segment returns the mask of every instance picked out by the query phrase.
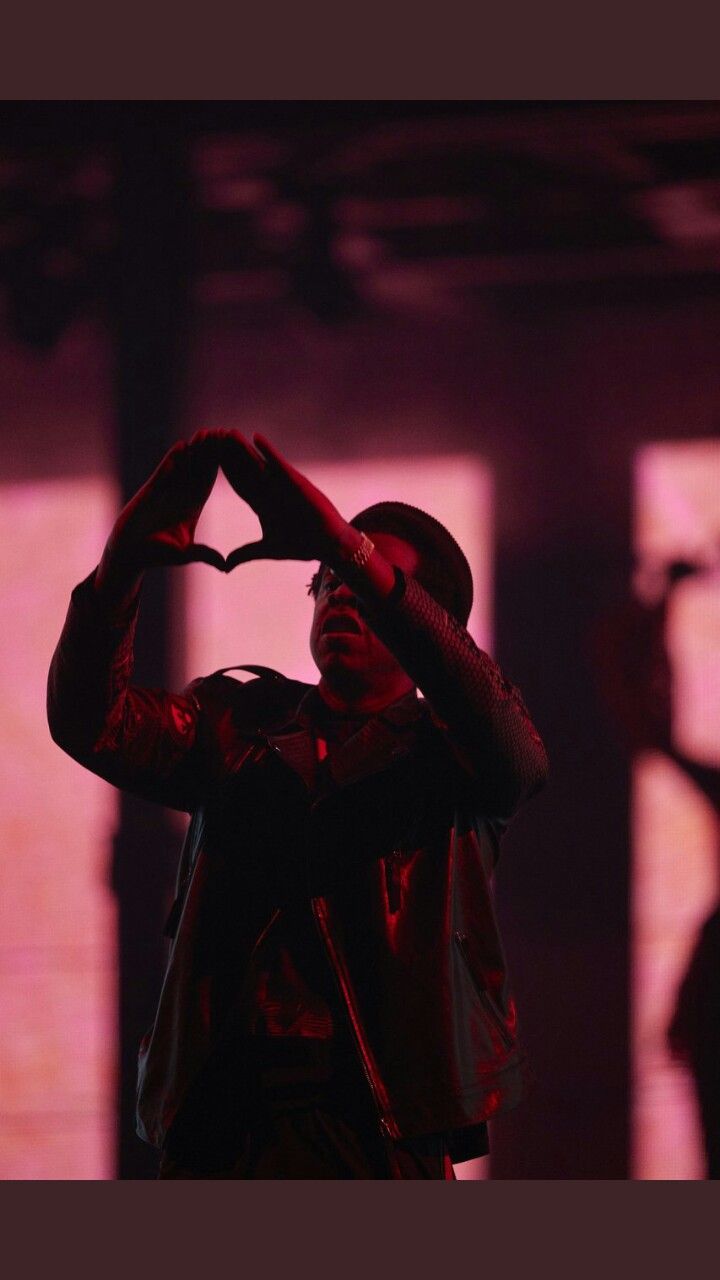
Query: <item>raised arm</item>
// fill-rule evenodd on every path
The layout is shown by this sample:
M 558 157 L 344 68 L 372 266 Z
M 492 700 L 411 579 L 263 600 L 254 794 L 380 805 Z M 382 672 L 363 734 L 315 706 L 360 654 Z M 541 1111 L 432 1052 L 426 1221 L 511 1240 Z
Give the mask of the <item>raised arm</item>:
M 194 530 L 218 471 L 218 443 L 216 433 L 200 432 L 189 443 L 176 444 L 118 517 L 97 570 L 75 589 L 62 633 L 49 671 L 47 705 L 50 733 L 60 747 L 92 771 L 117 786 L 180 809 L 193 809 L 204 783 L 201 737 L 201 704 L 191 687 L 180 695 L 132 686 L 133 641 L 141 586 L 146 568 L 201 560 L 224 571 L 224 559 L 216 550 L 194 543 Z
M 546 781 L 548 765 L 545 749 L 517 688 L 510 683 L 487 653 L 479 649 L 465 628 L 432 598 L 418 581 L 394 569 L 395 589 L 385 598 L 368 599 L 363 610 L 371 627 L 396 657 L 428 701 L 436 723 L 445 736 L 459 762 L 472 779 L 477 797 L 488 815 L 506 819 Z M 363 602 L 363 587 L 359 580 L 352 584 Z

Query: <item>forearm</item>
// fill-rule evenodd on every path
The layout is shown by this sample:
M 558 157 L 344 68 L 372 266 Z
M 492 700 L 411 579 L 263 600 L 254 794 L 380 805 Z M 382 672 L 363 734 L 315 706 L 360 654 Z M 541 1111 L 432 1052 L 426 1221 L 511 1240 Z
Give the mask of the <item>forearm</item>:
M 117 612 L 118 600 L 113 596 L 116 612 L 108 613 L 107 602 L 95 592 L 95 573 L 75 589 L 63 631 L 53 657 L 49 673 L 47 708 L 51 735 L 58 745 L 78 762 L 113 785 L 174 808 L 191 811 L 204 796 L 208 783 L 200 703 L 192 687 L 181 694 L 132 685 L 133 644 L 138 608 L 137 592 L 127 605 L 124 616 Z
M 548 771 L 545 750 L 517 690 L 504 677 L 490 657 L 479 649 L 466 630 L 413 579 L 400 574 L 375 550 L 360 568 L 339 554 L 333 567 L 356 593 L 367 620 L 425 696 L 438 722 L 444 727 L 456 753 L 473 773 L 482 780 L 499 812 L 510 812 L 541 785 Z
M 132 564 L 127 556 L 122 556 L 107 546 L 93 577 L 93 590 L 102 616 L 107 620 L 122 619 L 130 615 L 137 603 L 144 578 L 144 569 Z
M 326 558 L 327 562 L 340 579 L 345 582 L 368 606 L 379 603 L 390 595 L 395 585 L 395 568 L 365 536 L 350 524 L 346 524 L 337 534 Z M 367 558 L 362 548 L 368 544 L 372 548 Z M 356 563 L 357 559 L 361 559 L 363 563 Z
M 53 655 L 48 678 L 47 701 L 48 722 L 53 739 L 76 758 L 91 756 L 108 725 L 121 714 L 121 705 L 128 690 L 133 664 L 133 642 L 138 610 L 139 581 L 131 591 L 118 589 L 119 584 L 107 580 L 98 588 L 98 569 L 92 574 L 75 588 L 60 639 Z

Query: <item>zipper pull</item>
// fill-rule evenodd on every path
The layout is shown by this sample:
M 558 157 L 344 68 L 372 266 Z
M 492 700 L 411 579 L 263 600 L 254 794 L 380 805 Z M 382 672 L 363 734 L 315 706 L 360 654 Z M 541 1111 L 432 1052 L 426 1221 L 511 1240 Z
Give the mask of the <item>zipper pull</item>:
M 401 906 L 401 887 L 398 873 L 397 862 L 401 852 L 397 849 L 385 857 L 385 877 L 388 908 L 392 915 L 397 914 Z

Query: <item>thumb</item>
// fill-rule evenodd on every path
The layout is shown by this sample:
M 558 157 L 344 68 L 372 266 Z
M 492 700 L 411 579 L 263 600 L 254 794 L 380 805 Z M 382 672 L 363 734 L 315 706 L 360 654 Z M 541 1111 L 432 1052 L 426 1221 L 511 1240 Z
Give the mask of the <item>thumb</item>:
M 232 551 L 225 560 L 225 570 L 228 574 L 238 565 L 262 558 L 269 558 L 269 550 L 264 538 L 257 541 L 246 544 Z
M 226 572 L 226 565 L 225 558 L 216 550 L 204 544 L 200 544 L 192 543 L 184 553 L 181 562 L 182 563 L 204 562 L 214 567 L 221 572 Z

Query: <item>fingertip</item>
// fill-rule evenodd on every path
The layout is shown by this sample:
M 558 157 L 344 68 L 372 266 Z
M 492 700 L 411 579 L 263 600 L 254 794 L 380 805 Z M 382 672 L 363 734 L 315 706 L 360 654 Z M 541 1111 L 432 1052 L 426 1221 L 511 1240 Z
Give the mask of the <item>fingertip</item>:
M 279 458 L 276 450 L 266 437 L 259 433 L 253 434 L 253 445 L 265 461 L 279 462 Z
M 195 433 L 191 439 L 190 446 L 196 448 L 201 448 L 215 444 L 215 439 L 216 433 L 209 429 L 204 429 Z

